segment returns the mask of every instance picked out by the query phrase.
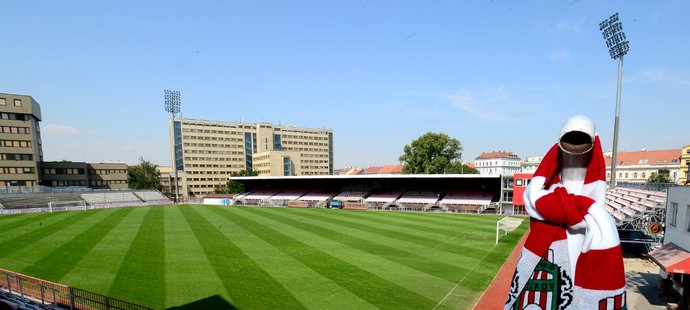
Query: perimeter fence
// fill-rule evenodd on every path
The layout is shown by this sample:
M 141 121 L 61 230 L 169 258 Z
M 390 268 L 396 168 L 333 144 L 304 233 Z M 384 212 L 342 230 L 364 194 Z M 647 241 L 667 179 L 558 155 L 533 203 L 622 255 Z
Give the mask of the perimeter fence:
M 121 310 L 148 310 L 152 308 L 92 292 L 45 280 L 4 269 L 0 269 L 0 287 L 12 294 L 37 301 L 44 305 L 50 305 L 56 308 L 60 308 L 92 310 L 110 309 Z

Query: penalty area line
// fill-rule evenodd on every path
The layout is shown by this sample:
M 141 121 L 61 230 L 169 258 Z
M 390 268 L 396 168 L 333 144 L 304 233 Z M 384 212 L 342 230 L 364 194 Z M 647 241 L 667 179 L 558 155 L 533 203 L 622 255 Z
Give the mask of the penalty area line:
M 445 301 L 457 288 L 467 277 L 470 274 L 474 272 L 480 263 L 484 261 L 484 259 L 496 248 L 495 244 L 490 250 L 486 252 L 484 256 L 464 275 L 448 292 L 436 305 L 433 309 L 434 310 L 435 310 L 445 302 Z

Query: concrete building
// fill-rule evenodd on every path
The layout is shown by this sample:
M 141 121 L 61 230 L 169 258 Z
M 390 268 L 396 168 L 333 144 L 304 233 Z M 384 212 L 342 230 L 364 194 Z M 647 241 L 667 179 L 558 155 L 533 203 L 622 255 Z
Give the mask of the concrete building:
M 226 183 L 231 173 L 249 169 L 255 170 L 262 176 L 333 175 L 333 131 L 329 129 L 316 129 L 277 125 L 266 123 L 245 123 L 187 119 L 182 118 L 169 121 L 171 153 L 178 173 L 180 198 L 200 197 L 213 192 L 214 186 Z M 171 176 L 162 176 L 162 178 L 174 179 L 174 170 L 170 170 Z
M 510 175 L 520 171 L 520 166 L 521 162 L 519 157 L 511 152 L 501 151 L 495 151 L 491 152 L 482 152 L 479 156 L 475 158 L 474 164 L 476 169 L 479 170 L 480 174 L 493 174 Z
M 690 187 L 686 186 L 675 186 L 668 189 L 667 196 L 667 210 L 664 228 L 664 234 L 663 245 L 649 253 L 648 256 L 661 268 L 660 272 L 661 278 L 666 278 L 668 274 L 673 281 L 674 288 L 681 294 L 677 301 L 679 306 L 678 309 L 690 309 Z
M 648 150 L 644 149 L 637 152 L 618 152 L 616 171 L 616 182 L 646 183 L 649 176 L 653 173 L 663 174 L 668 176 L 674 184 L 678 184 L 680 176 L 680 165 L 681 149 L 659 150 Z M 605 153 L 605 159 L 607 170 L 606 179 L 610 181 L 611 159 L 611 153 Z
M 0 188 L 11 187 L 31 187 L 40 185 L 49 186 L 77 186 L 104 189 L 124 189 L 128 188 L 127 179 L 127 165 L 123 163 L 93 163 L 63 161 L 59 162 L 44 162 L 39 122 L 41 121 L 41 107 L 31 96 L 0 93 Z
M 124 163 L 101 163 L 69 162 L 61 161 L 59 162 L 41 162 L 41 185 L 50 186 L 74 186 L 87 187 L 95 189 L 128 189 L 128 166 Z
M 0 93 L 0 187 L 13 186 L 38 186 L 39 175 L 38 162 L 42 161 L 43 157 L 39 123 L 41 119 L 40 105 L 30 96 Z

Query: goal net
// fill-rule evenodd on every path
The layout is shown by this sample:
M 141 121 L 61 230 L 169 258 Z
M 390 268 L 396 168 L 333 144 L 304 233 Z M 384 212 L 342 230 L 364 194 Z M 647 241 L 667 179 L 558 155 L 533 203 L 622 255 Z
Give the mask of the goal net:
M 49 212 L 57 211 L 80 210 L 86 210 L 86 202 L 83 200 L 79 200 L 77 201 L 61 201 L 49 202 Z
M 496 229 L 496 244 L 498 244 L 501 237 L 506 235 L 510 232 L 514 230 L 522 223 L 523 219 L 509 217 L 505 217 L 498 221 L 497 220 Z M 501 231 L 504 233 L 501 235 Z

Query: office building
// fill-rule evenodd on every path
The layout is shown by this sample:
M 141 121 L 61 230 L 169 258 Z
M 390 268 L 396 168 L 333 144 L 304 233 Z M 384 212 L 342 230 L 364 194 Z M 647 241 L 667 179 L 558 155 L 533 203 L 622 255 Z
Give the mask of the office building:
M 245 123 L 187 119 L 169 120 L 171 155 L 174 159 L 173 164 L 178 172 L 179 197 L 200 197 L 213 192 L 215 186 L 226 183 L 232 173 L 250 169 L 258 172 L 260 176 L 288 176 L 333 175 L 333 131 L 329 129 L 318 129 L 276 125 L 268 123 Z M 171 180 L 169 184 L 174 184 L 174 169 L 169 176 L 161 176 Z
M 38 186 L 39 174 L 38 162 L 42 161 L 43 157 L 39 123 L 41 119 L 40 105 L 30 96 L 0 93 L 0 187 L 15 186 Z

